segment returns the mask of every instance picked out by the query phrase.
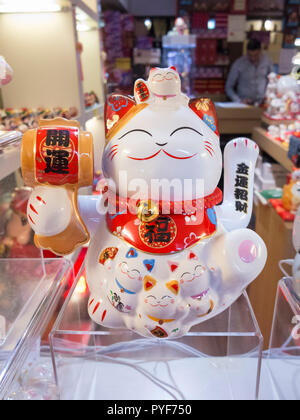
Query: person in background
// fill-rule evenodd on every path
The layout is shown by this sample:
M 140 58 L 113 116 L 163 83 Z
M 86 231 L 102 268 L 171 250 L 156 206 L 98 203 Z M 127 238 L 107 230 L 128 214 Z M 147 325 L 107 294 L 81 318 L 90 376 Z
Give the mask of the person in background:
M 226 95 L 234 102 L 238 102 L 250 105 L 259 105 L 263 102 L 268 81 L 267 76 L 274 71 L 272 62 L 268 55 L 262 52 L 261 42 L 252 38 L 248 43 L 247 48 L 247 55 L 241 57 L 234 62 L 229 74 L 226 85 Z

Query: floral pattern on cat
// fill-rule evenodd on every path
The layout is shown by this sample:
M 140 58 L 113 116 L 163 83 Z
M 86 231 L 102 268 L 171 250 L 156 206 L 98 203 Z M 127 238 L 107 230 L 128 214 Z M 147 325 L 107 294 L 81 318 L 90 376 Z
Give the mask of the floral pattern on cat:
M 111 96 L 108 100 L 108 105 L 112 108 L 114 112 L 119 112 L 122 108 L 126 108 L 128 104 L 128 101 L 126 97 L 124 96 Z
M 203 121 L 214 131 L 216 131 L 216 127 L 217 128 L 213 117 L 208 115 L 209 114 L 205 114 L 203 118 Z

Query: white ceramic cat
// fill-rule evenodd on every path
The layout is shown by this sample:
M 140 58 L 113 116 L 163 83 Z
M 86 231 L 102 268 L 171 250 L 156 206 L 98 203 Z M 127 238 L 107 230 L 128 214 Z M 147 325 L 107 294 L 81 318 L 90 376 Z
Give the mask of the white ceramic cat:
M 157 68 L 151 69 L 148 82 L 147 82 L 142 79 L 138 79 L 135 83 L 135 99 L 137 103 L 143 103 L 147 100 L 147 103 L 155 103 L 159 104 L 163 101 L 176 102 L 188 103 L 189 99 L 181 90 L 181 81 L 180 76 L 175 67 L 165 68 L 167 69 Z
M 247 229 L 252 213 L 254 171 L 259 149 L 250 139 L 240 138 L 228 143 L 225 152 L 225 191 L 222 205 L 222 193 L 217 187 L 222 171 L 222 162 L 216 113 L 212 102 L 206 98 L 189 101 L 181 92 L 179 76 L 175 69 L 156 69 L 151 72 L 148 83 L 140 79 L 135 86 L 135 99 L 115 94 L 108 98 L 106 106 L 106 145 L 103 157 L 103 171 L 109 187 L 104 188 L 97 203 L 95 197 L 79 197 L 80 212 L 92 236 L 86 262 L 88 284 L 91 294 L 88 307 L 89 314 L 94 321 L 106 327 L 129 328 L 146 337 L 175 338 L 186 334 L 192 326 L 219 314 L 232 304 L 263 269 L 267 255 L 265 245 L 255 232 Z M 65 226 L 70 217 L 69 199 L 62 188 L 56 188 L 60 200 L 45 206 L 50 197 L 49 188 L 39 186 L 38 195 L 44 202 L 36 200 L 37 192 L 33 192 L 28 208 L 32 228 L 49 236 L 57 234 L 58 226 Z M 99 215 L 108 206 L 107 215 Z M 173 184 L 171 190 L 166 188 L 169 183 Z M 32 202 L 37 214 L 31 211 Z M 52 217 L 55 211 L 55 224 Z

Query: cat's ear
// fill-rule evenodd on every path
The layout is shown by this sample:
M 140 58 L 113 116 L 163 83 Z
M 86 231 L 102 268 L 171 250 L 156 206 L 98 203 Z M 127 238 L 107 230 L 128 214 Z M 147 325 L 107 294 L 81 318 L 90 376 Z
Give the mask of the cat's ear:
M 120 122 L 136 105 L 135 101 L 131 98 L 123 95 L 114 94 L 109 96 L 106 102 L 105 107 L 105 115 L 106 127 L 105 125 L 106 133 L 106 138 L 109 138 L 111 132 L 118 126 Z
M 173 294 L 178 295 L 179 291 L 179 282 L 175 280 L 173 281 L 171 281 L 166 284 L 166 286 Z
M 198 259 L 197 255 L 193 252 L 191 251 L 189 254 L 188 259 L 191 260 L 198 260 Z
M 170 269 L 172 273 L 176 271 L 178 269 L 179 265 L 179 263 L 178 262 L 168 261 L 168 264 Z
M 147 82 L 146 81 L 142 79 L 137 79 L 139 80 L 136 80 L 134 88 L 134 96 L 137 103 L 144 103 L 148 102 L 151 96 L 148 86 Z
M 193 112 L 195 112 L 200 119 L 219 137 L 219 133 L 218 120 L 215 106 L 211 99 L 207 98 L 197 98 L 199 99 L 194 99 L 190 100 L 189 105 L 189 106 Z
M 129 120 L 137 113 L 143 109 L 147 105 L 137 105 L 134 99 L 128 96 L 116 94 L 112 94 L 107 100 L 105 106 L 105 122 L 106 140 L 109 141 Z
M 147 274 L 144 278 L 144 290 L 146 291 L 150 291 L 157 283 L 157 282 L 152 276 L 148 275 Z

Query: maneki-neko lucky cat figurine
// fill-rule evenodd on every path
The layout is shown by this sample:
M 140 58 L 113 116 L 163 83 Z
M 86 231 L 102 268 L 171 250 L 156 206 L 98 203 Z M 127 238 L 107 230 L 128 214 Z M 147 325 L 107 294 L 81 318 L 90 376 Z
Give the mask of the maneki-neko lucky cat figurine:
M 181 93 L 180 77 L 175 68 L 163 69 L 152 69 L 148 82 L 139 79 L 135 85 L 135 98 L 112 94 L 107 100 L 105 111 L 106 131 L 106 145 L 103 158 L 103 173 L 105 177 L 100 197 L 80 197 L 77 204 L 77 190 L 84 173 L 81 169 L 72 177 L 70 172 L 77 170 L 70 159 L 88 159 L 86 150 L 80 150 L 78 137 L 83 136 L 78 127 L 72 130 L 61 121 L 42 124 L 44 132 L 26 134 L 38 139 L 42 146 L 37 167 L 47 173 L 39 174 L 39 179 L 44 180 L 51 176 L 51 182 L 38 182 L 36 173 L 30 180 L 34 187 L 28 207 L 28 217 L 38 239 L 37 243 L 59 254 L 63 254 L 90 240 L 86 264 L 90 295 L 88 310 L 91 318 L 97 323 L 110 328 L 128 328 L 143 336 L 174 339 L 183 336 L 195 325 L 215 316 L 230 306 L 263 269 L 267 255 L 265 245 L 255 232 L 247 229 L 252 211 L 254 169 L 259 151 L 255 143 L 248 139 L 240 138 L 229 143 L 225 150 L 225 198 L 217 187 L 222 171 L 222 156 L 219 141 L 218 123 L 213 103 L 208 99 L 189 99 Z M 73 243 L 72 229 L 89 233 Z M 27 152 L 26 137 L 23 146 L 23 154 Z M 61 171 L 65 172 L 65 186 L 63 180 Z M 78 224 L 72 225 L 75 216 Z

